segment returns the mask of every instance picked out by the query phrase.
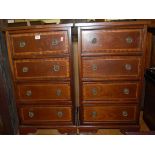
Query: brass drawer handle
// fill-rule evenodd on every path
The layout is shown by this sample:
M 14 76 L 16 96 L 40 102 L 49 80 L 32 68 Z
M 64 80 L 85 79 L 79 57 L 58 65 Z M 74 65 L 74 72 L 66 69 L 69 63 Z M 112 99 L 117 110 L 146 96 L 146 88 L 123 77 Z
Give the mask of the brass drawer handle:
M 62 94 L 62 93 L 61 89 L 57 89 L 56 92 L 56 96 L 61 96 Z
M 60 65 L 53 65 L 53 71 L 56 72 L 60 71 Z
M 31 110 L 28 114 L 29 117 L 32 118 L 34 117 L 34 112 L 31 112 Z
M 134 41 L 133 40 L 132 37 L 127 37 L 126 40 L 127 43 L 130 44 Z
M 92 70 L 95 71 L 97 70 L 97 65 L 95 64 L 92 65 Z
M 97 112 L 95 111 L 94 110 L 91 114 L 91 115 L 94 119 L 97 115 Z
M 127 117 L 128 116 L 128 112 L 126 111 L 122 111 L 122 116 Z
M 27 90 L 26 92 L 26 96 L 30 97 L 31 95 L 32 97 L 32 91 L 31 90 Z
M 52 39 L 52 46 L 57 46 L 59 43 L 58 39 Z
M 22 70 L 23 73 L 27 73 L 29 69 L 28 67 L 23 67 Z
M 64 114 L 62 111 L 58 111 L 60 112 L 57 112 L 57 116 L 60 118 L 62 118 Z
M 91 41 L 92 44 L 96 44 L 97 42 L 97 38 L 93 38 Z
M 129 71 L 132 69 L 132 68 L 131 64 L 125 64 L 125 69 Z
M 123 93 L 126 95 L 128 95 L 130 92 L 128 88 L 124 88 Z
M 91 91 L 94 96 L 98 95 L 97 94 L 97 89 L 96 88 L 92 88 L 92 90 Z
M 19 47 L 22 48 L 24 48 L 26 46 L 26 42 L 24 41 L 20 41 L 19 43 Z

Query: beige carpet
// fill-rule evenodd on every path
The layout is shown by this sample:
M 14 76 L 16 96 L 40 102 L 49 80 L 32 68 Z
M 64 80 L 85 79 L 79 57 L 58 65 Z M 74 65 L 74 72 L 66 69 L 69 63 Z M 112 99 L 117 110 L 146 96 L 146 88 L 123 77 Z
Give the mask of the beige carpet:
M 101 129 L 95 134 L 100 135 L 120 135 L 122 134 L 119 129 Z M 45 130 L 41 129 L 43 130 L 39 129 L 41 130 L 36 130 L 38 131 L 34 134 L 37 135 L 59 135 L 60 133 L 56 130 L 49 129 L 47 130 L 43 129 Z M 141 111 L 140 120 L 140 131 L 149 131 L 149 129 L 145 123 L 143 119 L 143 114 Z M 92 133 L 88 133 L 89 135 Z M 84 134 L 86 134 L 85 132 Z

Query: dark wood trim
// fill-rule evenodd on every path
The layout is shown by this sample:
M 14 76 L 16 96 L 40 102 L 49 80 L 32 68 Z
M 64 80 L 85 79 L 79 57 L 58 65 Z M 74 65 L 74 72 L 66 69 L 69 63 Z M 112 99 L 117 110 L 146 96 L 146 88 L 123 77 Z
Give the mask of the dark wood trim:
M 120 26 L 118 27 L 123 26 L 123 27 L 126 26 L 134 26 L 135 24 L 136 28 L 138 26 L 142 27 L 142 25 L 146 24 L 150 24 L 150 21 L 128 21 L 120 22 L 122 21 L 118 22 L 102 22 L 88 23 L 76 23 L 75 26 L 80 27 L 96 26 L 104 26 L 113 27 Z
M 71 91 L 70 89 L 71 94 L 72 106 L 73 107 L 72 110 L 72 116 L 73 124 L 76 124 L 77 119 L 76 118 L 76 109 L 75 100 L 75 96 L 74 89 L 75 91 L 74 81 L 75 83 L 74 78 L 74 68 L 73 64 L 74 66 L 73 58 L 74 60 L 73 50 L 72 35 L 72 31 L 70 26 L 68 29 L 69 46 L 69 52 L 70 56 L 69 57 L 70 61 L 69 59 L 70 63 L 70 79 Z
M 62 134 L 67 134 L 65 133 L 70 134 L 76 134 L 77 132 L 77 127 L 74 125 L 68 126 L 70 125 L 65 125 L 67 126 L 20 126 L 19 129 L 19 134 L 24 135 L 28 134 L 32 134 L 36 133 L 38 129 L 56 129 Z
M 79 133 L 81 133 L 90 132 L 95 134 L 99 129 L 120 129 L 120 131 L 123 135 L 125 133 L 123 132 L 132 131 L 139 131 L 140 130 L 140 126 L 138 125 L 111 125 L 97 126 L 90 126 L 92 125 L 86 126 L 82 125 L 78 127 Z
M 3 29 L 3 31 L 10 31 L 25 30 L 40 29 L 50 28 L 54 30 L 54 28 L 62 28 L 67 27 L 65 28 L 70 27 L 74 26 L 73 25 L 73 23 L 70 23 L 66 24 L 56 24 L 42 25 L 38 25 L 26 26 L 12 27 L 8 27 Z

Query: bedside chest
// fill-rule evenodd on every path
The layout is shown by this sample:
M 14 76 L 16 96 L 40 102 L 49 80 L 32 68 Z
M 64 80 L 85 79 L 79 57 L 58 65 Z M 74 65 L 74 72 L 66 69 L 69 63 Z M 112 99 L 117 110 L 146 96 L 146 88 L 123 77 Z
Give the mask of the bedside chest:
M 130 22 L 109 22 L 105 23 L 85 23 L 77 24 L 78 28 L 78 45 L 79 79 L 80 97 L 79 112 L 80 110 L 79 119 L 79 131 L 95 130 L 105 128 L 118 128 L 122 130 L 132 131 L 135 130 L 135 131 L 139 129 L 139 119 L 140 105 L 142 93 L 143 85 L 143 78 L 145 65 L 146 45 L 146 36 L 147 32 L 146 25 L 142 23 Z
M 6 35 L 8 47 L 9 59 L 14 83 L 14 87 L 18 112 L 20 123 L 20 134 L 24 134 L 34 132 L 38 129 L 45 129 L 49 128 L 58 129 L 61 133 L 68 132 L 76 132 L 75 108 L 74 101 L 74 91 L 73 76 L 72 53 L 71 30 L 72 24 L 59 24 L 61 25 L 41 26 L 36 26 L 16 28 L 11 28 L 7 30 Z

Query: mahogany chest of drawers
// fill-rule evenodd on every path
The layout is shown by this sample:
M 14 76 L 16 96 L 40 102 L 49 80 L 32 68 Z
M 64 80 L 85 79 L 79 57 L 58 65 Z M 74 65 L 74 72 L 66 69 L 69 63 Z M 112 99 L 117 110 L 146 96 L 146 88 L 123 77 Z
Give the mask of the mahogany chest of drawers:
M 74 94 L 72 55 L 71 28 L 72 24 L 63 24 L 61 25 L 41 26 L 37 26 L 18 28 L 12 28 L 6 32 L 10 64 L 14 83 L 14 87 L 18 112 L 20 123 L 20 134 L 24 134 L 30 132 L 34 132 L 38 129 L 51 128 L 55 128 L 62 132 L 72 132 L 76 129 L 75 124 L 75 115 Z
M 77 24 L 78 28 L 78 53 L 79 75 L 79 92 L 80 96 L 79 111 L 79 129 L 80 131 L 92 129 L 93 130 L 104 128 L 118 128 L 122 130 L 139 130 L 139 121 L 140 107 L 143 85 L 143 77 L 145 66 L 146 45 L 146 41 L 147 29 L 145 24 L 133 22 L 128 22 L 124 23 L 120 22 L 108 22 L 106 23 L 85 23 Z
M 146 61 L 147 50 L 146 46 L 147 36 L 147 27 L 146 23 L 140 22 L 105 22 L 101 23 L 83 23 L 75 24 L 78 29 L 78 50 L 72 50 L 72 41 L 71 37 L 73 24 L 67 24 L 35 26 L 19 28 L 9 28 L 6 32 L 7 43 L 10 63 L 14 85 L 14 91 L 20 124 L 19 128 L 20 134 L 35 132 L 38 129 L 48 129 L 52 128 L 57 129 L 61 132 L 74 133 L 86 131 L 95 131 L 99 129 L 113 128 L 130 131 L 134 131 L 139 129 L 139 122 L 140 106 L 143 88 L 144 72 Z

